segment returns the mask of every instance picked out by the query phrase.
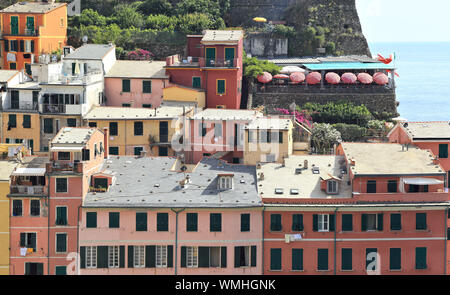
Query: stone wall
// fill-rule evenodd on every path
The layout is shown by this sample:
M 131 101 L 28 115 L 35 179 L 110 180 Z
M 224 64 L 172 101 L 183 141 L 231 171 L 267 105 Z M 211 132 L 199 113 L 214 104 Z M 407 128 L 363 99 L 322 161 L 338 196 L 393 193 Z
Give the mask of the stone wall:
M 380 114 L 384 112 L 391 114 L 391 116 L 398 116 L 397 109 L 398 103 L 396 100 L 395 92 L 387 93 L 372 93 L 368 94 L 360 93 L 291 93 L 265 93 L 259 92 L 253 94 L 252 107 L 265 106 L 268 113 L 274 113 L 274 108 L 284 108 L 288 109 L 290 104 L 295 101 L 296 105 L 301 106 L 308 102 L 312 102 L 324 104 L 330 101 L 349 101 L 356 105 L 365 105 L 372 113 L 376 112 Z
M 244 49 L 246 53 L 249 53 L 253 56 L 271 57 L 282 56 L 288 56 L 288 38 L 272 38 L 267 36 L 263 34 L 248 34 L 244 40 Z

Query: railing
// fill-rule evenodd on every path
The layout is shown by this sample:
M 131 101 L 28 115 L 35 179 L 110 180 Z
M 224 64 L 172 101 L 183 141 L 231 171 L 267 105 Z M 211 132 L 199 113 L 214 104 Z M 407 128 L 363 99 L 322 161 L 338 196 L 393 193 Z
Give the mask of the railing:
M 62 104 L 43 104 L 43 113 L 65 113 L 66 111 L 66 105 Z
M 28 36 L 39 36 L 39 30 L 35 29 L 25 29 L 24 32 L 25 30 L 25 35 Z
M 174 66 L 180 66 L 178 67 L 187 66 L 212 67 L 215 68 L 233 68 L 237 67 L 237 59 L 235 58 L 228 58 L 230 59 L 222 58 L 208 58 L 196 57 L 192 57 L 190 58 L 182 58 L 177 62 L 171 65 Z
M 54 171 L 63 172 L 70 172 L 81 173 L 83 170 L 83 163 L 79 162 L 61 163 L 63 162 L 53 162 L 50 164 L 49 162 L 50 167 L 49 168 L 51 169 L 46 169 L 50 172 Z
M 290 82 L 282 84 L 274 83 L 273 82 L 264 84 L 258 83 L 256 89 L 256 93 L 327 93 L 325 92 L 342 93 L 354 92 L 363 93 L 391 93 L 395 90 L 388 85 L 383 86 L 381 85 L 373 84 L 365 85 L 361 84 L 347 85 L 336 85 L 326 84 L 322 86 L 320 84 L 312 85 L 306 85 L 306 83 L 294 84 L 290 83 Z
M 32 186 L 18 185 L 14 185 L 10 187 L 10 193 L 12 194 L 31 195 L 43 195 L 47 192 L 45 192 L 45 187 L 43 186 Z
M 37 103 L 25 103 L 27 104 L 22 104 L 18 106 L 19 105 L 11 105 L 9 109 L 6 110 L 31 110 L 38 111 L 39 109 L 39 104 Z
M 39 36 L 39 30 L 35 28 L 31 29 L 24 29 L 23 31 L 19 30 L 18 29 L 17 33 L 13 33 L 12 28 L 10 28 L 9 32 L 4 32 L 4 36 Z

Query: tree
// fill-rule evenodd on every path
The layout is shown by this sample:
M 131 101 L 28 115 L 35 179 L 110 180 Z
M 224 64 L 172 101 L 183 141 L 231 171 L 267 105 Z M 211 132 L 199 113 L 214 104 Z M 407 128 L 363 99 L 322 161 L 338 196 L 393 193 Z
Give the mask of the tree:
M 178 29 L 180 21 L 178 17 L 174 16 L 168 16 L 161 14 L 157 15 L 149 15 L 146 20 L 146 28 L 161 31 L 167 31 L 172 32 Z
M 172 10 L 172 5 L 169 1 L 165 0 L 145 0 L 138 8 L 139 11 L 146 15 L 154 14 L 155 15 L 161 14 L 162 15 L 170 16 L 172 14 L 173 8 Z
M 317 153 L 323 154 L 327 154 L 334 145 L 339 143 L 342 141 L 340 132 L 333 128 L 330 124 L 324 123 L 314 123 L 312 131 L 311 140 L 311 144 L 315 149 Z
M 176 13 L 179 15 L 198 13 L 206 14 L 212 17 L 212 18 L 216 19 L 221 17 L 221 11 L 220 6 L 217 0 L 182 0 L 177 4 L 176 9 Z
M 123 4 L 115 7 L 113 12 L 112 19 L 120 28 L 124 29 L 133 27 L 140 28 L 144 27 L 144 18 L 142 14 L 134 7 L 131 5 Z
M 191 13 L 193 14 L 179 15 L 179 23 L 178 30 L 186 34 L 197 34 L 201 32 L 206 29 L 222 29 L 224 26 L 223 20 L 218 22 L 209 17 L 208 15 L 200 13 Z
M 90 25 L 102 27 L 107 25 L 107 18 L 104 16 L 99 14 L 98 12 L 91 9 L 84 9 L 80 15 L 76 16 L 73 17 L 71 21 L 72 21 L 71 26 L 75 27 L 79 27 L 82 25 L 87 26 L 92 26 Z

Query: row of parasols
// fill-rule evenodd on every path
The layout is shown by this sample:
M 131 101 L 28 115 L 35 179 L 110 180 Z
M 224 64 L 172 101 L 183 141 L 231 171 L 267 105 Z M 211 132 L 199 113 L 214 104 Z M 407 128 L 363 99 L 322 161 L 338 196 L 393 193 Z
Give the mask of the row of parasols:
M 366 73 L 362 73 L 356 74 L 349 72 L 345 73 L 340 76 L 336 73 L 332 72 L 328 72 L 325 76 L 326 82 L 330 84 L 337 84 L 341 83 L 348 84 L 356 84 L 358 80 L 361 84 L 370 84 L 375 83 L 379 85 L 385 85 L 389 83 L 389 80 L 387 75 L 381 72 L 377 72 L 373 75 Z M 289 75 L 285 74 L 278 74 L 273 76 L 267 72 L 262 72 L 264 73 L 257 78 L 259 82 L 264 83 L 269 83 L 274 79 L 283 80 L 290 79 L 291 83 L 297 84 L 306 81 L 306 83 L 312 85 L 321 83 L 322 77 L 321 73 L 317 72 L 312 72 L 306 75 L 301 72 L 294 72 Z

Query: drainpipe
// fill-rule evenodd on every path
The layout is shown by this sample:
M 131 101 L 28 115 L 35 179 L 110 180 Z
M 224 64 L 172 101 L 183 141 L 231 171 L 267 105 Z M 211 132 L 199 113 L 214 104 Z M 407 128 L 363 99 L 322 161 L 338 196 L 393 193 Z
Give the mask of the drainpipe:
M 47 270 L 47 275 L 50 275 L 50 211 L 51 213 L 50 204 L 50 192 L 51 188 L 50 181 L 50 176 L 49 174 L 47 175 L 48 179 L 47 200 L 48 200 L 47 207 L 47 212 L 48 226 L 48 230 L 47 235 L 48 235 L 47 254 L 48 265 Z
M 178 210 L 174 210 L 172 207 L 171 210 L 172 211 L 176 214 L 176 223 L 175 240 L 175 245 L 174 250 L 175 254 L 174 265 L 174 275 L 177 275 L 177 269 L 178 245 L 178 213 L 179 213 L 185 210 L 185 208 Z
M 264 275 L 264 220 L 265 206 L 263 206 L 262 215 L 262 244 L 261 242 L 262 248 L 262 275 Z
M 336 206 L 334 213 L 335 211 L 334 218 L 334 224 L 335 228 L 334 229 L 334 275 L 336 275 L 336 266 L 337 262 L 336 255 L 337 251 L 336 246 L 337 242 L 336 238 L 337 232 L 337 213 L 338 209 Z
M 77 275 L 80 275 L 80 264 L 82 262 L 78 260 L 82 258 L 80 257 L 79 240 L 79 230 L 80 218 L 80 214 L 81 206 L 83 205 L 79 205 L 78 208 L 77 232 L 77 255 L 78 253 L 76 260 L 77 264 L 76 267 L 77 271 Z
M 447 273 L 447 264 L 448 266 L 447 257 L 447 250 L 448 236 L 447 238 L 448 226 L 447 227 L 448 219 L 449 209 L 447 206 L 447 209 L 443 212 L 445 212 L 444 221 L 444 227 L 445 229 L 444 238 L 445 236 L 444 241 L 444 275 L 448 274 Z

